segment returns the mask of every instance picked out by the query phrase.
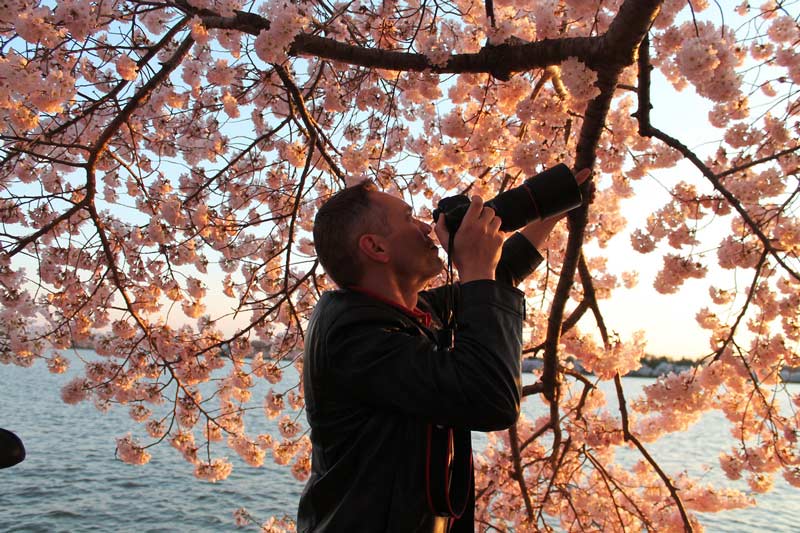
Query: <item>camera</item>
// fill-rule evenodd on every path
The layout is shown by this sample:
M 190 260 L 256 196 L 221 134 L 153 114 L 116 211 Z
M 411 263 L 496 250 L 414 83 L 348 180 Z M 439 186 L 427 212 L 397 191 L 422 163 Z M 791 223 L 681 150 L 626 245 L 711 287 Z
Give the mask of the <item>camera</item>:
M 500 230 L 506 232 L 519 229 L 536 220 L 550 218 L 564 213 L 579 206 L 582 202 L 581 190 L 571 170 L 562 163 L 528 179 L 521 185 L 504 192 L 484 203 L 484 207 L 491 207 L 501 220 Z M 433 213 L 434 221 L 438 221 L 439 215 L 444 215 L 446 226 L 451 235 L 457 231 L 470 203 L 469 197 L 462 194 L 441 199 Z

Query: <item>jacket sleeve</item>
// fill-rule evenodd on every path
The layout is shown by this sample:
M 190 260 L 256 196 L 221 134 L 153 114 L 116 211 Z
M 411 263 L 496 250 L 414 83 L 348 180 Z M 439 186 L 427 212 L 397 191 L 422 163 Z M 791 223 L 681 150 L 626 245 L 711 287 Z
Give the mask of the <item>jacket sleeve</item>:
M 458 310 L 459 330 L 455 333 L 455 348 L 448 353 L 439 351 L 435 343 L 426 336 L 405 328 L 402 321 L 384 318 L 366 319 L 344 315 L 332 323 L 327 336 L 328 386 L 334 386 L 363 405 L 369 405 L 381 410 L 397 412 L 438 424 L 475 430 L 492 431 L 509 427 L 518 417 L 521 394 L 520 373 L 520 354 L 524 300 L 521 291 L 491 281 L 481 280 L 461 285 L 461 303 Z
M 502 249 L 501 256 L 495 271 L 495 279 L 499 282 L 513 286 L 517 286 L 536 269 L 543 260 L 542 256 L 530 241 L 525 237 L 521 233 L 517 232 L 505 241 Z

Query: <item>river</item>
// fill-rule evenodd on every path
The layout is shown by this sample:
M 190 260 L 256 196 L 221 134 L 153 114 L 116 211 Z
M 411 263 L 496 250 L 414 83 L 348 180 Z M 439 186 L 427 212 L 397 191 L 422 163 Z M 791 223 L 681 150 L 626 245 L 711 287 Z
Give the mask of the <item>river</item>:
M 70 369 L 67 375 L 52 375 L 41 362 L 29 369 L 0 365 L 0 426 L 13 431 L 23 438 L 28 455 L 24 463 L 0 471 L 0 532 L 80 533 L 85 532 L 189 532 L 208 533 L 237 530 L 233 520 L 233 510 L 243 506 L 259 519 L 275 515 L 294 515 L 302 484 L 293 478 L 288 468 L 275 465 L 268 456 L 262 469 L 247 466 L 231 451 L 226 452 L 235 468 L 229 479 L 215 484 L 197 481 L 190 466 L 166 443 L 150 449 L 153 458 L 147 466 L 129 466 L 114 458 L 115 438 L 130 432 L 142 436 L 142 429 L 128 417 L 126 408 L 113 408 L 107 413 L 98 412 L 91 403 L 68 406 L 60 400 L 59 389 L 78 369 Z M 686 433 L 672 435 L 650 446 L 650 450 L 667 472 L 687 471 L 710 482 L 746 489 L 745 483 L 728 481 L 721 473 L 715 457 L 729 446 L 727 421 L 718 413 L 709 413 Z M 797 531 L 800 520 L 800 490 L 792 488 L 779 476 L 771 493 L 756 496 L 758 507 L 698 516 L 708 532 Z M 630 400 L 651 379 L 624 378 Z M 538 401 L 526 401 L 522 407 L 531 418 L 541 411 Z M 800 391 L 800 385 L 790 385 L 794 393 Z M 476 448 L 482 444 L 481 436 L 476 437 Z

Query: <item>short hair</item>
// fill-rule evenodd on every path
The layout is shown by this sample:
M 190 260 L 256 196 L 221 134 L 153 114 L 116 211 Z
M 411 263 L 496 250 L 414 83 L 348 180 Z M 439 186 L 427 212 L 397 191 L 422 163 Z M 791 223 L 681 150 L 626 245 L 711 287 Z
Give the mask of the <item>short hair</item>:
M 368 194 L 377 190 L 375 185 L 369 180 L 365 180 L 337 192 L 324 202 L 316 214 L 313 230 L 314 244 L 318 259 L 328 275 L 339 287 L 344 288 L 358 284 L 361 280 L 364 268 L 358 254 L 358 240 L 365 232 L 383 233 L 387 222 L 385 215 L 374 210 Z

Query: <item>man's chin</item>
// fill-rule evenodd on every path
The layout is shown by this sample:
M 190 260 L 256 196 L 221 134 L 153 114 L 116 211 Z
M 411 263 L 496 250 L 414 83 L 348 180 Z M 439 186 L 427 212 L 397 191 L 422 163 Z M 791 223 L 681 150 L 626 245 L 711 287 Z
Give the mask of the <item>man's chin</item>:
M 445 263 L 442 259 L 437 256 L 435 264 L 432 264 L 429 279 L 432 279 L 440 275 L 444 271 L 445 267 Z

